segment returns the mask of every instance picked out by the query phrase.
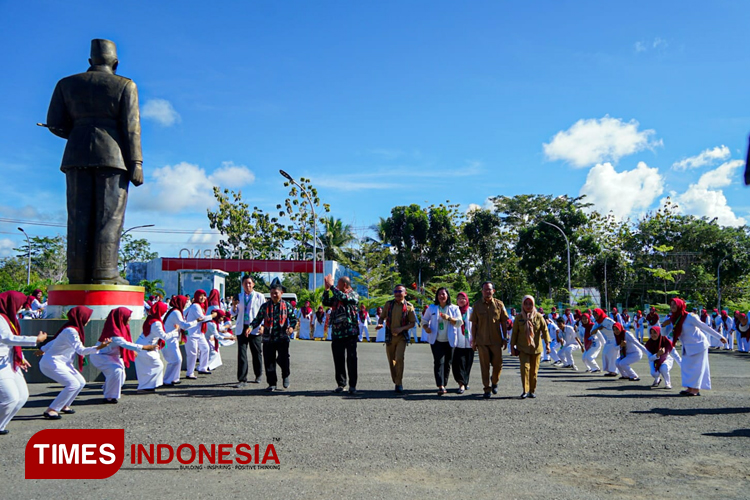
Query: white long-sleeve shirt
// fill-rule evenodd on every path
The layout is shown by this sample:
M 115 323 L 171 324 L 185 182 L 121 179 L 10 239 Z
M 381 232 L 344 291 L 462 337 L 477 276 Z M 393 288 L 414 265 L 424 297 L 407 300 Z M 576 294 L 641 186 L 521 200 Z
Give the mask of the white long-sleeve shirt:
M 688 314 L 684 321 L 679 339 L 683 347 L 683 352 L 689 355 L 708 349 L 709 345 L 707 334 L 718 339 L 725 339 L 722 335 L 701 321 L 699 317 L 692 314 Z
M 13 347 L 17 346 L 26 347 L 34 347 L 38 338 L 30 336 L 24 336 L 16 335 L 12 328 L 4 318 L 0 316 L 0 378 L 9 378 L 13 377 Z
M 208 314 L 204 314 L 203 309 L 199 303 L 193 303 L 185 310 L 185 320 L 189 322 L 193 322 L 196 324 L 187 329 L 189 337 L 198 337 L 203 334 L 201 331 L 201 327 L 200 323 L 211 321 L 211 316 Z
M 113 357 L 120 357 L 120 348 L 136 351 L 142 351 L 142 345 L 127 341 L 123 338 L 119 336 L 111 337 L 111 343 L 106 347 L 98 351 L 98 354 Z
M 89 347 L 85 347 L 80 340 L 78 332 L 72 326 L 64 329 L 51 341 L 40 348 L 45 353 L 43 357 L 66 363 L 72 361 L 74 355 L 84 356 L 92 354 L 97 351 L 96 346 Z
M 157 344 L 159 340 L 164 340 L 165 342 L 179 337 L 180 333 L 179 330 L 166 331 L 160 322 L 154 322 L 151 326 L 147 336 L 142 332 L 135 344 L 142 345 L 146 345 Z
M 615 322 L 612 318 L 606 317 L 599 323 L 595 323 L 593 328 L 599 328 L 605 340 L 605 344 L 610 345 L 616 345 L 616 341 L 614 333 L 612 328 Z

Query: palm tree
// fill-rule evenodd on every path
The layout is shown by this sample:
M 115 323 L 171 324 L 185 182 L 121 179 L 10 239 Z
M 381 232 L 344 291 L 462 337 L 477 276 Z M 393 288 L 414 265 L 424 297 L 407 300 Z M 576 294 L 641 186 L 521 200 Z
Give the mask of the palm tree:
M 387 219 L 379 216 L 379 221 L 368 228 L 375 233 L 375 237 L 365 237 L 364 239 L 365 241 L 374 242 L 383 245 L 387 243 L 386 231 Z
M 166 293 L 163 288 L 164 282 L 160 279 L 154 280 L 141 280 L 138 285 L 145 288 L 144 294 L 146 298 L 152 295 L 161 295 L 162 297 L 166 297 Z
M 334 260 L 342 254 L 348 253 L 343 249 L 353 242 L 355 238 L 350 225 L 344 225 L 340 219 L 336 219 L 332 216 L 323 219 L 324 233 L 319 237 L 325 247 L 324 254 L 326 260 Z

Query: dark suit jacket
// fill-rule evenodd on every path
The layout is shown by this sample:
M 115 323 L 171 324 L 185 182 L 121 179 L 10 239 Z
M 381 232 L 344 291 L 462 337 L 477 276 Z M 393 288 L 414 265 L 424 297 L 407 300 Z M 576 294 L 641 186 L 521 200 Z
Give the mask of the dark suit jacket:
M 63 172 L 73 167 L 84 168 L 107 167 L 127 171 L 133 162 L 142 162 L 138 97 L 136 85 L 132 80 L 116 75 L 106 66 L 93 66 L 86 72 L 66 77 L 58 82 L 53 94 L 47 116 L 47 123 L 53 133 L 68 140 L 60 168 Z

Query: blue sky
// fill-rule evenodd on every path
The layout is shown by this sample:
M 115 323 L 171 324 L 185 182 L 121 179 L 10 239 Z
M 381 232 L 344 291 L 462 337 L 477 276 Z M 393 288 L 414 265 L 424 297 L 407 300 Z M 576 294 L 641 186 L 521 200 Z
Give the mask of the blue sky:
M 450 200 L 463 206 L 484 205 L 489 196 L 527 193 L 588 195 L 600 210 L 634 218 L 671 195 L 687 213 L 717 217 L 722 224 L 740 225 L 750 219 L 741 173 L 750 130 L 749 47 L 746 26 L 750 5 L 744 2 L 494 2 L 346 2 L 342 1 L 224 2 L 217 6 L 201 2 L 0 2 L 3 77 L 0 82 L 0 166 L 5 182 L 0 184 L 0 218 L 65 223 L 64 176 L 58 169 L 65 142 L 33 124 L 44 120 L 54 84 L 62 77 L 86 70 L 90 38 L 108 38 L 118 43 L 119 73 L 136 81 L 140 92 L 146 185 L 132 189 L 125 225 L 153 224 L 162 229 L 209 230 L 205 210 L 212 204 L 211 184 L 240 190 L 250 203 L 270 210 L 286 196 L 278 169 L 311 178 L 334 215 L 362 231 L 396 205 Z M 135 233 L 149 238 L 163 256 L 176 256 L 179 248 L 205 246 L 215 239 L 207 235 Z M 22 240 L 15 223 L 0 223 L 0 255 L 6 255 Z M 55 235 L 61 228 L 23 225 L 31 235 Z

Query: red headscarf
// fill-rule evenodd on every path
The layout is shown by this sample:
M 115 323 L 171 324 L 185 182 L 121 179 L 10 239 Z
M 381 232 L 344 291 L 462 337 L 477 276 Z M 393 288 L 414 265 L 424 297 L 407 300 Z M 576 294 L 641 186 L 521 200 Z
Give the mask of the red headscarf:
M 364 305 L 365 304 L 361 304 L 358 313 L 360 321 L 364 322 L 365 319 L 367 315 L 367 310 Z
M 573 314 L 574 319 L 576 322 L 581 320 L 582 314 L 580 310 L 581 309 L 575 309 L 574 313 Z
M 457 300 L 462 297 L 464 298 L 466 303 L 464 307 L 458 306 L 463 318 L 463 316 L 467 313 L 470 306 L 468 296 L 465 292 L 459 292 L 457 295 Z M 468 321 L 468 318 L 464 318 L 461 329 L 464 336 L 466 332 L 466 321 Z M 378 315 L 379 317 L 379 312 Z
M 580 317 L 581 319 L 586 318 L 588 323 L 584 324 L 582 320 L 581 323 L 584 328 L 584 349 L 588 350 L 591 346 L 592 342 L 590 335 L 590 333 L 593 327 L 593 323 L 591 317 L 587 312 Z
M 179 295 L 174 295 L 170 300 L 169 305 L 170 309 L 165 317 L 166 320 L 173 311 L 177 310 L 184 314 L 184 310 L 187 304 L 188 298 L 187 296 Z M 185 332 L 182 332 L 181 336 L 181 340 L 183 343 L 186 342 Z
M 143 325 L 142 332 L 145 337 L 151 334 L 151 328 L 154 323 L 161 323 L 163 330 L 164 328 L 164 323 L 163 318 L 168 308 L 167 304 L 162 301 L 158 301 L 153 304 Z M 160 349 L 164 347 L 165 343 L 163 339 L 159 339 L 157 343 Z
M 21 330 L 18 318 L 18 312 L 24 304 L 26 297 L 23 293 L 15 291 L 0 293 L 0 314 L 8 323 L 11 329 L 15 335 L 20 335 Z M 12 367 L 15 372 L 19 368 L 23 361 L 23 356 L 21 346 L 13 346 L 13 352 Z
M 598 323 L 599 323 L 604 320 L 607 316 L 606 312 L 600 308 L 596 308 L 593 312 L 595 318 Z
M 673 348 L 673 344 L 668 337 L 661 335 L 661 330 L 660 326 L 657 325 L 650 327 L 650 331 L 656 331 L 659 335 L 658 339 L 654 340 L 649 338 L 645 345 L 646 349 L 652 354 L 656 354 L 662 347 L 666 352 L 654 362 L 654 367 L 657 371 L 661 365 L 667 358 L 667 357 Z
M 187 296 L 179 295 L 174 295 L 170 300 L 169 307 L 171 308 L 168 312 L 165 318 L 169 316 L 173 311 L 177 310 L 183 313 L 184 309 L 187 304 L 188 298 Z
M 83 345 L 85 342 L 85 326 L 93 314 L 93 310 L 84 306 L 76 306 L 68 311 L 67 315 L 68 319 L 66 323 L 59 329 L 56 335 L 58 335 L 66 328 L 72 328 L 77 331 L 80 340 Z M 79 371 L 83 371 L 83 366 L 84 356 L 78 356 L 78 361 Z
M 306 301 L 302 309 L 301 310 L 303 316 L 307 316 L 311 314 L 313 312 L 310 301 Z
M 748 340 L 750 340 L 750 328 L 744 332 L 740 331 L 741 337 L 742 338 Z M 741 322 L 747 318 L 747 314 L 741 313 L 738 322 L 737 327 L 739 332 L 739 327 L 741 324 Z
M 216 289 L 212 289 L 208 296 L 208 305 L 211 306 L 216 306 L 221 307 L 221 298 L 218 290 Z
M 126 322 L 130 318 L 132 311 L 125 307 L 118 307 L 110 312 L 105 321 L 99 340 L 100 342 L 108 338 L 117 337 L 121 337 L 128 342 L 132 342 L 130 327 Z M 135 360 L 136 355 L 133 351 L 126 349 L 120 348 L 120 354 L 126 367 L 129 367 L 131 362 Z
M 721 316 L 722 320 L 726 320 L 728 318 L 728 314 L 727 310 L 722 310 L 721 312 Z
M 32 303 L 35 299 L 36 298 L 32 295 L 29 295 L 26 299 L 22 307 L 24 308 L 22 309 L 31 309 Z
M 621 346 L 622 342 L 624 341 L 626 337 L 624 328 L 622 324 L 618 322 L 615 322 L 612 328 L 615 338 L 617 345 L 620 346 L 620 354 L 623 358 L 626 354 L 626 347 Z
M 207 305 L 198 301 L 198 298 L 202 295 L 206 296 L 206 292 L 201 289 L 199 289 L 195 291 L 193 298 L 193 303 L 198 303 L 202 308 L 204 312 L 204 314 L 207 309 Z
M 217 329 L 217 333 L 223 319 L 226 315 L 226 312 L 218 308 L 214 308 L 212 312 L 216 312 L 217 313 L 216 317 L 211 321 L 215 323 Z M 214 348 L 217 353 L 219 350 L 219 341 L 218 337 L 214 334 Z
M 707 310 L 702 308 L 700 317 L 701 321 L 705 323 L 708 318 Z
M 679 338 L 681 334 L 684 321 L 688 314 L 685 301 L 679 298 L 673 298 L 670 302 L 670 306 L 673 302 L 677 307 L 677 312 L 671 314 L 670 318 L 673 326 L 673 341 L 676 342 Z
M 198 299 L 201 295 L 206 295 L 206 291 L 199 289 L 195 291 L 193 298 L 193 303 L 197 303 L 202 309 L 205 316 L 208 306 L 204 303 L 199 302 Z M 200 324 L 201 333 L 205 334 L 207 330 L 207 325 L 205 322 Z M 216 290 L 212 290 L 212 294 L 213 292 Z M 218 290 L 217 293 L 218 296 Z
M 657 312 L 656 311 L 655 307 L 651 307 L 649 313 L 646 317 L 647 322 L 652 326 L 658 323 L 659 321 L 659 316 Z

